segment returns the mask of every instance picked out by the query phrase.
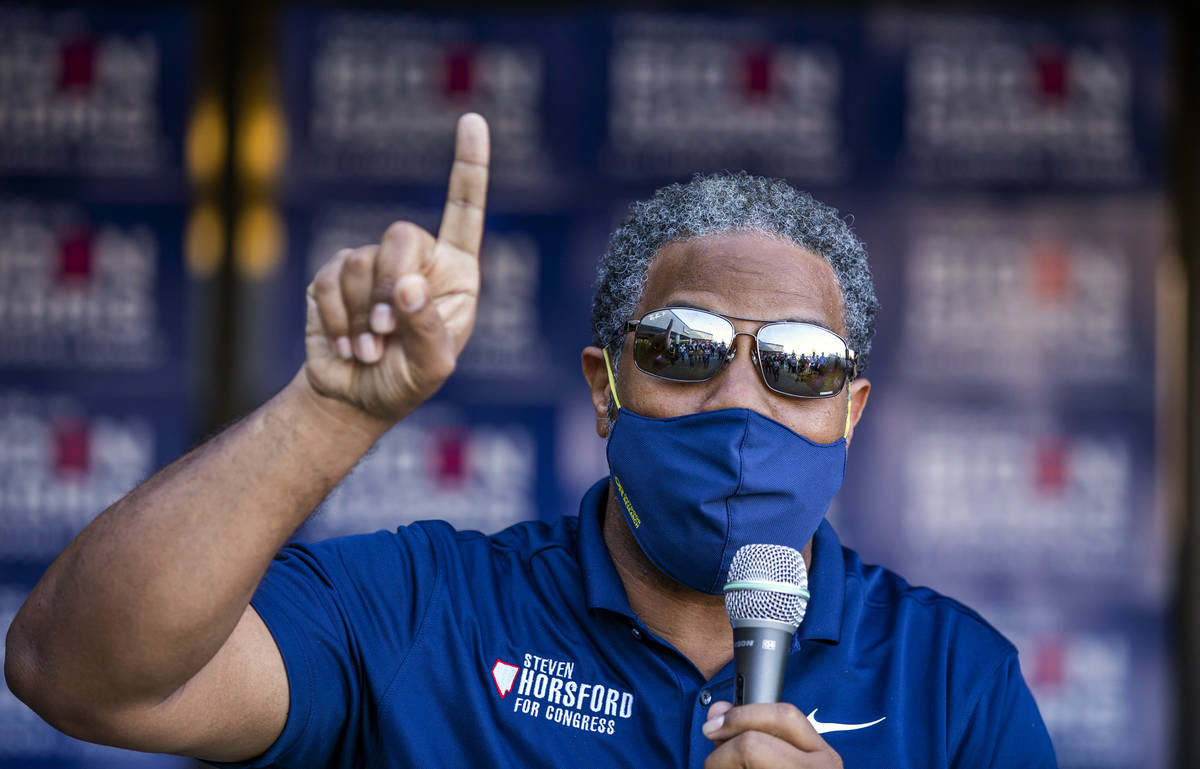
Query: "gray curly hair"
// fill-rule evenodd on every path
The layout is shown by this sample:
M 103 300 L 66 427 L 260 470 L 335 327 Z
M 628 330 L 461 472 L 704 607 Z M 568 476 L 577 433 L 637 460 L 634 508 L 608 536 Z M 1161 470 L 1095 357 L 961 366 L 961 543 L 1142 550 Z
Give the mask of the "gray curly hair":
M 781 180 L 739 173 L 720 172 L 708 175 L 696 175 L 690 182 L 662 187 L 647 201 L 635 202 L 619 227 L 613 232 L 599 265 L 591 316 L 594 344 L 611 351 L 615 368 L 620 356 L 625 324 L 632 316 L 642 296 L 649 264 L 665 244 L 726 232 L 759 232 L 780 237 L 825 259 L 833 269 L 842 295 L 843 317 L 848 345 L 858 353 L 858 373 L 866 371 L 878 305 L 865 247 L 836 210 Z

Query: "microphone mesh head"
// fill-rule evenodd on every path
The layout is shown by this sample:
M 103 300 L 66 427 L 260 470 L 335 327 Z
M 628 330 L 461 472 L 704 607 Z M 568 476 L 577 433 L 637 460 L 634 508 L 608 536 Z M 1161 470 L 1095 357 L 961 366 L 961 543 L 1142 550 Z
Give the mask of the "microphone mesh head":
M 808 584 L 806 567 L 800 552 L 788 546 L 761 544 L 743 545 L 734 555 L 727 578 L 730 583 L 758 581 L 782 583 L 803 589 L 807 595 Z M 804 617 L 808 600 L 801 595 L 764 588 L 740 588 L 725 591 L 726 610 L 731 621 L 746 620 L 769 620 L 788 623 L 797 628 Z

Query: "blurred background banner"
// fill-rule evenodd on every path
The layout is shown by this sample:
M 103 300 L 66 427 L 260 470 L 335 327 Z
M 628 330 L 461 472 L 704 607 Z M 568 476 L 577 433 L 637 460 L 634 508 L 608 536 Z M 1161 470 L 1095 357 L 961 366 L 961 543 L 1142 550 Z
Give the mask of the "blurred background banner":
M 0 3 L 0 622 L 5 626 L 44 567 L 87 521 L 140 480 L 283 386 L 303 362 L 304 286 L 338 249 L 373 243 L 398 218 L 437 230 L 458 115 L 479 110 L 492 125 L 493 159 L 478 325 L 454 375 L 431 402 L 390 432 L 297 534 L 308 540 L 438 518 L 490 532 L 519 520 L 575 514 L 584 489 L 608 473 L 580 369 L 596 261 L 630 202 L 698 172 L 732 169 L 782 177 L 840 209 L 869 247 L 882 306 L 871 361 L 872 397 L 830 516 L 848 546 L 906 576 L 968 603 L 1014 641 L 1065 768 L 1173 767 L 1177 738 L 1172 638 L 1182 491 L 1184 282 L 1171 222 L 1169 13 L 1151 7 L 1096 11 L 1070 5 L 1004 12 L 871 8 L 650 13 L 580 7 L 569 12 L 485 9 L 434 13 L 413 6 L 95 5 L 53 8 Z M 176 765 L 189 762 L 94 748 L 55 734 L 5 691 L 0 692 L 0 766 Z
M 188 370 L 198 362 L 190 340 L 185 306 L 189 280 L 181 255 L 189 197 L 184 164 L 184 132 L 193 104 L 195 14 L 186 8 L 86 6 L 53 8 L 0 4 L 0 626 L 7 627 L 24 597 L 48 564 L 95 515 L 195 442 L 198 423 Z M 69 739 L 48 727 L 5 689 L 0 694 L 0 766 L 162 766 L 189 762 L 104 748 Z

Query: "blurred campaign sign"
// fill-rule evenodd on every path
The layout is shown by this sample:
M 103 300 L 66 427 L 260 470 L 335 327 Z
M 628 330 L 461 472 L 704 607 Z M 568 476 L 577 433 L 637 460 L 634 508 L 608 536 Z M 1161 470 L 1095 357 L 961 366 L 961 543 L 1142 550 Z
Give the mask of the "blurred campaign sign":
M 898 99 L 877 99 L 872 124 L 881 169 L 892 167 L 901 179 L 922 183 L 1001 184 L 1020 186 L 1055 185 L 1078 189 L 1139 186 L 1162 182 L 1161 134 L 1165 94 L 1162 19 L 1154 14 L 1083 11 L 1071 14 L 1023 15 L 896 11 L 871 12 L 866 27 L 874 65 L 871 81 L 890 89 L 899 89 Z
M 1040 615 L 1035 619 L 997 614 L 995 618 L 1020 650 L 1022 670 L 1053 738 L 1060 765 L 1112 769 L 1136 766 L 1171 766 L 1170 755 L 1172 721 L 1169 701 L 1162 693 L 1170 689 L 1170 663 L 1167 658 L 1168 640 L 1160 618 L 1137 611 L 1115 610 L 1102 616 L 1062 611 L 1056 619 Z M 1131 719 L 1138 725 L 1131 732 Z
M 176 398 L 155 399 L 84 395 L 67 391 L 50 392 L 6 388 L 0 391 L 0 506 L 0 573 L 35 577 L 90 520 L 161 466 L 181 453 L 186 444 L 185 417 Z
M 289 79 L 284 88 L 292 140 L 291 173 L 307 181 L 344 188 L 375 184 L 444 184 L 451 157 L 450 137 L 459 114 L 477 110 L 490 120 L 492 139 L 491 174 L 494 187 L 532 187 L 540 193 L 562 180 L 562 148 L 569 145 L 572 132 L 559 127 L 570 122 L 575 98 L 559 92 L 548 100 L 546 85 L 560 77 L 553 69 L 580 63 L 571 53 L 571 31 L 579 22 L 567 15 L 523 16 L 519 13 L 451 17 L 393 12 L 336 12 L 296 9 L 286 15 L 282 62 Z
M 1069 394 L 1072 409 L 1087 403 L 1150 415 L 1155 407 L 1156 266 L 1165 254 L 1165 230 L 1159 197 L 1108 198 L 1087 202 L 1043 195 L 1019 202 L 999 200 L 915 201 L 895 213 L 894 243 L 903 244 L 902 293 L 884 315 L 894 324 L 888 333 L 899 333 L 888 350 L 905 364 L 899 372 L 916 390 L 956 393 L 984 390 L 1009 403 L 1027 405 L 1050 396 Z
M 170 190 L 179 195 L 183 175 L 181 145 L 186 109 L 191 15 L 179 7 L 56 7 L 51 9 L 7 3 L 0 6 L 0 175 L 19 178 L 32 185 L 71 178 L 85 183 L 84 190 L 108 180 L 120 179 L 123 185 L 102 185 L 106 190 L 126 196 L 131 191 Z
M 185 351 L 182 306 L 184 290 L 183 268 L 179 256 L 181 212 L 172 207 L 84 205 L 76 202 L 0 198 L 0 370 L 13 376 L 52 375 L 71 378 L 73 386 L 95 387 L 98 382 L 81 380 L 78 373 L 158 375 L 157 388 L 182 392 L 180 377 Z M 143 378 L 139 378 L 139 387 L 152 386 Z
M 601 173 L 628 180 L 685 178 L 699 170 L 742 169 L 823 184 L 843 181 L 849 176 L 852 153 L 845 143 L 848 101 L 846 90 L 860 26 L 852 15 L 771 15 L 628 14 L 614 18 L 609 65 L 607 136 L 599 156 Z
M 553 477 L 553 444 L 545 438 L 552 433 L 553 410 L 539 407 L 514 407 L 501 410 L 490 407 L 464 407 L 444 398 L 428 403 L 391 430 L 322 505 L 298 535 L 305 540 L 395 527 L 417 520 L 432 518 L 448 521 L 458 529 L 494 532 L 514 523 L 538 517 L 541 510 L 554 504 L 553 487 L 544 480 Z
M 1168 517 L 1162 492 L 1161 378 L 1158 266 L 1166 256 L 1162 201 L 1154 194 L 1107 193 L 1088 199 L 1043 193 L 969 198 L 913 193 L 906 202 L 872 212 L 868 240 L 892 244 L 897 260 L 880 264 L 879 356 L 873 356 L 871 415 L 856 438 L 838 522 L 847 539 L 870 559 L 890 565 L 914 582 L 933 585 L 977 609 L 1018 644 L 1027 678 L 1039 699 L 1063 767 L 1166 765 L 1166 732 L 1160 728 L 1138 733 L 1138 747 L 1113 746 L 1103 736 L 1127 712 L 1148 713 L 1153 724 L 1169 721 L 1167 686 L 1171 664 L 1164 643 L 1170 594 Z

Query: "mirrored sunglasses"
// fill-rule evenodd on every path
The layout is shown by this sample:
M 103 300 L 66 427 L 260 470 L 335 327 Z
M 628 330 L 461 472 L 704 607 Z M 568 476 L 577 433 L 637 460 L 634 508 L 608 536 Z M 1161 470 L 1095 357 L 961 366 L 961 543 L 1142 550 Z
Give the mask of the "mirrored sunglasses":
M 802 398 L 825 398 L 837 395 L 856 372 L 856 355 L 841 337 L 826 328 L 811 323 L 787 321 L 765 323 L 754 333 L 736 331 L 730 319 L 751 320 L 691 308 L 669 307 L 651 311 L 638 321 L 627 321 L 626 332 L 634 332 L 634 361 L 640 371 L 662 379 L 681 382 L 702 382 L 713 378 L 735 355 L 734 337 L 743 334 L 755 337 L 752 359 L 769 389 L 787 396 Z

